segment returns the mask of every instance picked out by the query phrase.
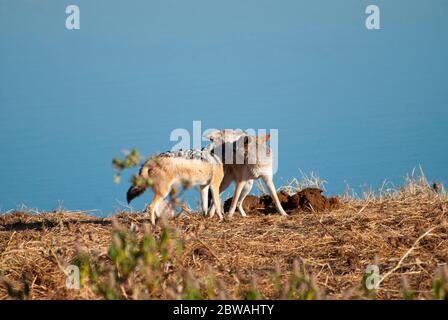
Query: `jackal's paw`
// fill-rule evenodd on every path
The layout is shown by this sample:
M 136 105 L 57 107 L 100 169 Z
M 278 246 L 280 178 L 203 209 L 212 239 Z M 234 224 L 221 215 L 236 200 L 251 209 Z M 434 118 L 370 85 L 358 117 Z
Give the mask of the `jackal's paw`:
M 242 208 L 238 208 L 240 209 L 238 210 L 241 216 L 242 218 L 243 216 L 243 218 L 247 216 L 247 215 L 243 209 Z

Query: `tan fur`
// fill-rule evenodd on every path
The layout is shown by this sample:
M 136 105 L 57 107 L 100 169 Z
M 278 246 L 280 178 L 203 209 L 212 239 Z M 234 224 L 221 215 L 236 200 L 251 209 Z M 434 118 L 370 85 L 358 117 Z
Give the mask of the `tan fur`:
M 251 140 L 256 150 L 261 150 L 260 154 L 264 154 L 264 157 L 259 158 L 256 151 L 251 154 L 256 156 L 256 160 L 252 162 L 246 162 L 250 149 L 248 144 L 241 144 L 241 150 L 244 154 L 245 163 L 239 164 L 235 161 L 229 164 L 224 164 L 224 177 L 220 187 L 220 193 L 227 189 L 234 180 L 236 184 L 233 199 L 229 211 L 229 216 L 233 215 L 237 207 L 241 215 L 245 218 L 246 214 L 242 206 L 244 199 L 249 193 L 253 185 L 253 180 L 261 178 L 265 183 L 270 194 L 273 199 L 278 211 L 282 215 L 287 215 L 282 207 L 277 195 L 273 181 L 272 154 L 270 149 L 267 145 L 267 141 L 270 139 L 270 135 L 260 136 L 250 136 L 246 135 L 247 139 Z M 224 133 L 222 130 L 213 133 L 211 141 L 215 141 L 221 137 L 223 143 L 231 142 L 240 141 L 246 136 L 228 130 Z M 212 205 L 210 212 L 211 216 L 213 214 L 216 206 Z M 236 155 L 234 155 L 234 160 L 236 160 Z
M 155 214 L 159 215 L 158 208 L 163 199 L 167 196 L 174 185 L 185 181 L 192 185 L 199 185 L 201 189 L 210 187 L 212 192 L 213 200 L 220 207 L 219 187 L 224 175 L 223 169 L 223 165 L 218 163 L 211 163 L 195 159 L 189 159 L 170 157 L 157 157 L 146 162 L 143 166 L 140 172 L 141 177 L 152 180 L 151 188 L 154 192 L 154 196 L 146 211 L 151 215 L 151 222 L 155 224 Z M 220 220 L 223 218 L 220 210 L 216 210 Z

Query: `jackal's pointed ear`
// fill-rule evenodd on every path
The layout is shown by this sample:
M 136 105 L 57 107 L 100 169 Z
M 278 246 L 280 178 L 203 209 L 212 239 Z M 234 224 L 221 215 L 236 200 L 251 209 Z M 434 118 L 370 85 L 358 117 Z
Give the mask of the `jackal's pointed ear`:
M 237 140 L 242 137 L 244 136 L 248 136 L 248 133 L 242 130 L 238 131 L 236 131 L 235 134 L 237 138 L 236 140 Z
M 258 143 L 264 143 L 270 140 L 270 134 L 268 134 L 261 136 L 257 136 Z
M 204 138 L 209 140 L 213 142 L 214 141 L 221 137 L 222 134 L 221 131 L 217 130 L 208 130 L 210 131 L 206 131 L 203 136 Z

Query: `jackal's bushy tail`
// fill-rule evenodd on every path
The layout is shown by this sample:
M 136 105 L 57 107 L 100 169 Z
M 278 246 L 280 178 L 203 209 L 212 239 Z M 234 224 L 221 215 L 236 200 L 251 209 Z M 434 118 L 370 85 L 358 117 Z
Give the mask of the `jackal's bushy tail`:
M 139 196 L 144 193 L 147 187 L 148 186 L 144 185 L 142 186 L 132 186 L 128 189 L 127 194 L 127 200 L 128 204 L 135 198 Z M 139 175 L 140 177 L 147 178 L 148 176 L 148 172 L 149 168 L 148 167 L 144 165 L 140 170 Z
M 135 198 L 139 196 L 145 192 L 146 188 L 144 187 L 138 187 L 132 186 L 128 189 L 127 194 L 127 200 L 128 204 Z

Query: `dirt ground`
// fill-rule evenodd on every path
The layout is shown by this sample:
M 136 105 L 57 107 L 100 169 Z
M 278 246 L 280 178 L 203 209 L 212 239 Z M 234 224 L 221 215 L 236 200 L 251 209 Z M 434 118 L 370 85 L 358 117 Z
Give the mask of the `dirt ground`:
M 329 202 L 318 210 L 301 208 L 288 210 L 289 217 L 281 217 L 268 205 L 259 207 L 260 199 L 251 199 L 247 218 L 241 218 L 237 212 L 234 217 L 221 221 L 186 212 L 173 219 L 167 219 L 168 225 L 177 230 L 185 245 L 182 260 L 182 267 L 192 269 L 199 277 L 213 269 L 223 286 L 224 296 L 231 299 L 240 297 L 235 293 L 235 287 L 246 288 L 255 281 L 263 298 L 272 299 L 279 298 L 270 277 L 277 269 L 285 280 L 297 260 L 305 272 L 312 275 L 316 285 L 324 292 L 327 299 L 349 299 L 358 297 L 366 267 L 373 264 L 378 265 L 381 282 L 374 298 L 382 299 L 402 299 L 404 290 L 412 292 L 415 299 L 432 299 L 432 283 L 438 268 L 448 263 L 448 226 L 447 221 L 448 197 L 431 192 L 410 195 L 360 200 L 337 200 L 336 207 Z M 118 214 L 112 217 L 100 218 L 81 213 L 65 212 L 34 214 L 16 212 L 0 215 L 0 299 L 8 299 L 8 285 L 14 288 L 21 288 L 25 278 L 29 286 L 28 299 L 96 299 L 101 298 L 90 290 L 66 290 L 64 268 L 73 262 L 74 254 L 81 248 L 96 257 L 106 256 L 110 244 L 114 220 L 141 232 L 148 221 L 139 214 Z M 161 230 L 161 222 L 151 229 L 156 235 Z

